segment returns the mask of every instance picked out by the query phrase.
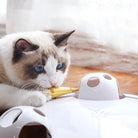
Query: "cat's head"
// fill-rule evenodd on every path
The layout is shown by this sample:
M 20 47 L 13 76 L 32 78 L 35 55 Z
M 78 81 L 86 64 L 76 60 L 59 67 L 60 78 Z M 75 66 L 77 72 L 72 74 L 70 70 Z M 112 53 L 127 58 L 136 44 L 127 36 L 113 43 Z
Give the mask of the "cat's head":
M 66 33 L 62 34 L 58 33 L 54 34 L 46 32 L 38 32 L 24 33 L 16 38 L 16 41 L 13 42 L 13 52 L 11 64 L 12 69 L 14 74 L 13 81 L 15 85 L 24 88 L 47 88 L 60 86 L 63 82 L 67 74 L 68 69 L 70 64 L 70 56 L 67 49 L 67 41 L 69 37 L 74 31 L 73 31 Z M 18 79 L 15 82 L 14 78 Z

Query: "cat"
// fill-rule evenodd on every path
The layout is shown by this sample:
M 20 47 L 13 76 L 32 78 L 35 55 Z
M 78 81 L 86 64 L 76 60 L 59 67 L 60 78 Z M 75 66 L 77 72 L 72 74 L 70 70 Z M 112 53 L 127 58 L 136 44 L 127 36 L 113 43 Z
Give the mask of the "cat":
M 0 39 L 0 109 L 6 109 L 15 106 L 23 105 L 38 106 L 44 105 L 50 98 L 50 96 L 47 96 L 43 93 L 49 93 L 48 88 L 60 86 L 63 82 L 67 75 L 68 70 L 70 65 L 70 55 L 67 49 L 67 41 L 70 36 L 74 31 L 63 33 L 52 33 L 40 31 L 36 31 L 32 32 L 26 32 L 20 33 L 10 34 Z

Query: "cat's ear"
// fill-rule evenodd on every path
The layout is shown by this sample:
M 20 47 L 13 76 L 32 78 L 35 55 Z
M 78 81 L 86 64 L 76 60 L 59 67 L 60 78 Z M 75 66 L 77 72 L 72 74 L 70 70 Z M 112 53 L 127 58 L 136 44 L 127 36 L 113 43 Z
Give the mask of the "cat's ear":
M 75 30 L 72 30 L 74 31 L 63 33 L 56 33 L 52 36 L 54 36 L 54 43 L 55 45 L 60 47 L 61 46 L 66 46 L 67 45 L 67 41 L 71 34 L 75 32 Z
M 31 54 L 40 47 L 35 45 L 34 45 L 28 42 L 28 41 L 24 39 L 20 39 L 16 41 L 14 49 L 13 58 L 13 63 L 18 62 L 21 58 L 23 54 L 27 55 Z
M 26 40 L 24 39 L 20 39 L 16 41 L 15 46 L 15 51 L 19 53 L 21 53 L 33 51 L 39 48 L 38 46 L 31 44 Z

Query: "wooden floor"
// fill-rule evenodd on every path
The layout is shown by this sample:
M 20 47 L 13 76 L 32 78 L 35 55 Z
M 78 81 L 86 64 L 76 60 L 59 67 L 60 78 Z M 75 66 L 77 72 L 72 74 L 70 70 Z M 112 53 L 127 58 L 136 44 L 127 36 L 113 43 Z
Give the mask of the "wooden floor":
M 134 75 L 125 73 L 121 73 L 109 71 L 102 70 L 92 69 L 87 68 L 83 67 L 75 66 L 71 66 L 67 77 L 63 85 L 63 86 L 78 87 L 79 87 L 79 85 L 81 78 L 85 76 L 86 74 L 98 72 L 105 72 L 110 74 L 114 76 L 118 81 L 120 88 L 121 94 L 124 93 L 126 93 L 138 95 L 138 75 Z

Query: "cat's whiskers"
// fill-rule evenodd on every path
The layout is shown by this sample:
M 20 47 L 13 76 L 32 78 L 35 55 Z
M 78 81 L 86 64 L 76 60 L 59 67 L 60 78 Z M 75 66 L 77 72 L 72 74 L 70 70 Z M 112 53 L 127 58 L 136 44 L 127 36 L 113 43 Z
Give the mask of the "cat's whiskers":
M 18 84 L 19 84 L 18 80 L 13 80 L 15 81 L 10 81 L 10 83 L 12 86 L 19 87 Z
M 27 82 L 29 83 L 26 83 L 19 88 L 24 89 L 30 89 L 30 88 L 34 89 L 36 87 L 35 83 L 31 82 Z
M 45 89 L 46 88 L 46 84 L 48 84 L 46 80 L 42 80 L 38 83 L 42 85 L 40 86 L 39 84 L 39 86 L 44 88 Z
M 32 82 L 29 82 L 25 84 L 20 87 L 22 89 L 30 89 L 35 90 L 44 91 L 46 89 L 44 88 L 38 84 L 36 84 Z
M 0 74 L 0 81 L 2 78 L 3 82 L 4 80 L 6 84 L 13 84 L 11 80 L 7 79 L 7 76 L 5 74 L 1 73 Z
M 5 81 L 7 79 L 6 75 L 5 75 L 2 73 L 0 73 L 0 78 L 4 79 Z
M 45 89 L 45 88 L 39 85 L 38 88 L 39 90 L 44 91 Z

